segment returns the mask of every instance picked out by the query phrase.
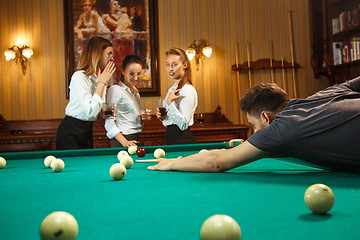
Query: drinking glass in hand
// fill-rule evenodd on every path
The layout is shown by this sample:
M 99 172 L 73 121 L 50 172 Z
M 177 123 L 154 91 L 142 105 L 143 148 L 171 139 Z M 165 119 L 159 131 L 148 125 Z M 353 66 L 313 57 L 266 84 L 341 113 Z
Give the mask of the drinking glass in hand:
M 102 111 L 102 118 L 106 119 L 107 118 L 112 117 L 110 116 L 114 116 L 113 110 L 115 107 L 115 106 L 110 104 L 110 105 L 105 104 L 104 106 L 103 104 Z
M 167 108 L 162 107 L 160 108 L 159 108 L 161 116 L 161 118 L 165 118 L 167 114 L 166 109 Z
M 159 105 L 158 107 L 161 115 L 161 119 L 164 119 L 166 117 L 167 113 L 166 109 L 167 108 L 163 107 L 163 101 L 161 98 L 159 101 Z
M 144 109 L 146 110 L 142 110 L 141 113 L 141 118 L 143 121 L 146 120 L 151 120 L 152 115 L 151 117 L 152 110 L 150 109 Z

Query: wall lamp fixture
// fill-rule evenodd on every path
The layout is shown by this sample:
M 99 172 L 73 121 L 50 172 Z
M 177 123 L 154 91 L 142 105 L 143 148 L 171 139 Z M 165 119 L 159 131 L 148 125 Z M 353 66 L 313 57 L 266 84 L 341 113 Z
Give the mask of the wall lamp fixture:
M 199 40 L 194 40 L 194 42 L 187 48 L 186 53 L 190 61 L 195 57 L 196 69 L 199 70 L 200 61 L 204 61 L 205 60 L 205 56 L 209 58 L 210 57 L 212 53 L 212 49 L 209 45 L 208 41 L 204 40 L 205 39 L 201 39 Z
M 6 59 L 6 61 L 11 61 L 9 60 L 14 59 L 16 64 L 19 62 L 20 62 L 22 67 L 22 71 L 24 75 L 26 74 L 27 62 L 28 59 L 33 55 L 33 51 L 29 46 L 25 45 L 25 42 L 21 39 L 19 38 L 15 45 L 14 45 L 8 49 L 4 52 Z

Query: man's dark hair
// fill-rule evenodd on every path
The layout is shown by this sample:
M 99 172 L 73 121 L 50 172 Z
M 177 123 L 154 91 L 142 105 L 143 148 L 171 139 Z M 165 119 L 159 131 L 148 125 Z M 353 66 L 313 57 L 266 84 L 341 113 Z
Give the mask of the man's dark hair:
M 239 101 L 240 108 L 242 112 L 250 114 L 252 116 L 258 116 L 263 111 L 269 111 L 275 113 L 280 112 L 286 105 L 290 101 L 288 94 L 282 89 L 274 83 L 263 83 L 248 90 L 244 97 Z

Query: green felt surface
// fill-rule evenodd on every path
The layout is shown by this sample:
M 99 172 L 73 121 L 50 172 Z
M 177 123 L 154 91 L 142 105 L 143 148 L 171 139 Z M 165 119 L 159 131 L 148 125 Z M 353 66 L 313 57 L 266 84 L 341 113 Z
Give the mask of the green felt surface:
M 113 181 L 108 173 L 111 165 L 118 162 L 116 155 L 120 149 L 96 149 L 90 150 L 0 154 L 8 159 L 6 168 L 0 170 L 0 240 L 39 239 L 39 230 L 42 220 L 50 213 L 56 211 L 65 211 L 71 213 L 79 222 L 79 239 L 199 239 L 201 225 L 209 217 L 215 214 L 226 214 L 234 218 L 242 228 L 243 240 L 258 239 L 318 239 L 358 239 L 359 218 L 360 183 L 359 175 L 329 172 L 289 162 L 285 159 L 267 158 L 224 173 L 194 173 L 149 171 L 145 168 L 153 163 L 135 163 L 122 181 Z M 314 215 L 307 208 L 303 199 L 306 188 L 315 183 L 323 183 L 331 187 L 335 195 L 335 205 L 328 215 Z M 195 153 L 204 148 L 224 148 L 226 144 L 199 144 L 182 146 L 164 147 L 168 157 L 186 156 Z M 50 154 L 65 160 L 66 167 L 62 173 L 54 173 L 43 165 L 43 158 Z M 144 159 L 153 159 L 152 153 L 156 147 L 146 147 L 148 153 Z

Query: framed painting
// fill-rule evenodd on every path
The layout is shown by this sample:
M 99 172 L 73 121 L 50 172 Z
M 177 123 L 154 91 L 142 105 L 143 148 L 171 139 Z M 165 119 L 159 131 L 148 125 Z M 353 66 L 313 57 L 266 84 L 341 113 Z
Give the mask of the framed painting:
M 160 96 L 160 85 L 158 69 L 158 41 L 157 0 L 64 0 L 65 37 L 66 51 L 65 55 L 66 61 L 66 97 L 69 98 L 69 87 L 72 75 L 76 69 L 77 64 L 83 48 L 86 44 L 87 40 L 94 36 L 100 36 L 112 41 L 114 52 L 114 59 L 117 69 L 110 84 L 117 84 L 121 79 L 122 60 L 128 55 L 137 55 L 143 59 L 143 72 L 142 77 L 136 87 L 139 89 L 141 96 Z

